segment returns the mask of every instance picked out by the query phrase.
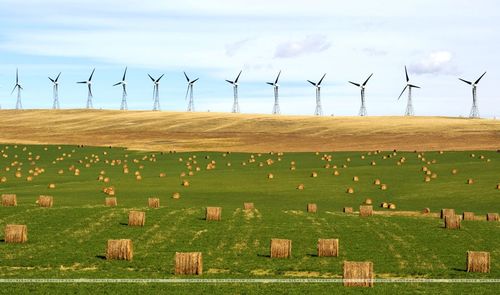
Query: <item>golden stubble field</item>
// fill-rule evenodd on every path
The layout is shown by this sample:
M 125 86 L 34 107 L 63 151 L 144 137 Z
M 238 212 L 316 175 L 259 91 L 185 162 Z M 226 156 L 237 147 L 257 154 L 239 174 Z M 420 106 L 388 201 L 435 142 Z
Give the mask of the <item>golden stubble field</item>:
M 392 149 L 405 150 L 496 150 L 500 148 L 500 121 L 489 119 L 474 119 L 439 117 L 327 117 L 213 113 L 200 112 L 194 113 L 174 112 L 89 110 L 0 110 L 0 142 L 24 144 L 79 144 L 101 146 L 120 146 L 138 150 L 217 151 L 252 152 L 283 151 L 327 151 L 388 150 Z

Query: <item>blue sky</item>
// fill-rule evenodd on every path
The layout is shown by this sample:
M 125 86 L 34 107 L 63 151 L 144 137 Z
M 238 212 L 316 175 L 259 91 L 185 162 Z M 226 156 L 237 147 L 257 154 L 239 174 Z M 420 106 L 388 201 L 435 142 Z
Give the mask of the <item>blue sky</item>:
M 188 106 L 184 98 L 187 84 L 181 72 L 186 71 L 191 78 L 201 78 L 194 87 L 196 111 L 231 111 L 232 89 L 225 79 L 233 80 L 241 68 L 240 106 L 243 113 L 271 113 L 273 105 L 273 89 L 264 82 L 273 80 L 279 70 L 283 71 L 280 80 L 280 101 L 282 114 L 313 114 L 315 107 L 314 89 L 306 80 L 317 80 L 326 72 L 322 90 L 323 112 L 328 115 L 358 115 L 360 91 L 346 81 L 362 82 L 370 73 L 374 73 L 366 91 L 368 115 L 402 115 L 405 109 L 405 99 L 396 100 L 404 85 L 404 65 L 408 66 L 412 83 L 423 87 L 414 91 L 414 106 L 416 115 L 468 116 L 472 101 L 470 86 L 456 79 L 476 80 L 484 71 L 489 71 L 478 86 L 479 109 L 482 117 L 500 116 L 500 96 L 494 89 L 500 78 L 499 66 L 500 2 L 484 0 L 399 1 L 393 0 L 371 1 L 264 1 L 260 0 L 246 1 L 123 1 L 90 0 L 83 2 L 56 0 L 36 1 L 0 0 L 0 104 L 3 109 L 15 107 L 16 96 L 10 94 L 15 81 L 15 71 L 18 66 L 24 91 L 22 95 L 24 108 L 50 108 L 52 104 L 52 88 L 47 76 L 54 76 L 61 71 L 60 102 L 62 108 L 80 108 L 86 106 L 86 87 L 75 82 L 87 79 L 94 66 L 94 108 L 119 109 L 122 90 L 111 85 L 120 80 L 124 67 L 128 65 L 129 109 L 152 110 L 152 84 L 146 74 L 165 75 L 160 86 L 160 99 L 162 110 L 184 111 Z

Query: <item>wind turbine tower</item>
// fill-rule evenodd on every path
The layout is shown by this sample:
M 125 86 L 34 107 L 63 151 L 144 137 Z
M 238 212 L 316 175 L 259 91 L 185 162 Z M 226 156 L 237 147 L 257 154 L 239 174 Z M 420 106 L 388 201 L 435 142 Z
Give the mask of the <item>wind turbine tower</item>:
M 21 94 L 21 90 L 24 90 L 19 82 L 18 68 L 17 70 L 16 68 L 16 83 L 11 93 L 11 95 L 13 94 L 16 89 L 17 89 L 17 97 L 16 106 L 16 110 L 22 110 Z
M 280 70 L 274 82 L 265 82 L 269 85 L 273 86 L 274 92 L 274 103 L 273 110 L 272 114 L 280 114 L 279 97 L 279 91 L 278 93 L 279 87 L 278 82 L 281 72 L 281 70 Z
M 320 89 L 321 91 L 321 86 L 320 86 L 323 80 L 326 75 L 326 72 L 319 81 L 320 82 L 315 83 L 309 80 L 306 80 L 315 87 L 316 93 L 316 104 L 315 115 L 318 116 L 322 116 L 321 96 Z
M 473 105 L 472 106 L 469 118 L 479 118 L 480 116 L 477 104 L 477 100 L 476 91 L 477 85 L 482 78 L 486 73 L 485 71 L 474 83 L 471 82 L 460 78 L 458 79 L 472 86 Z
M 125 81 L 127 71 L 127 67 L 126 67 L 121 81 L 114 84 L 113 86 L 123 85 L 122 86 L 123 90 L 122 95 L 122 99 L 121 103 L 120 110 L 126 110 L 128 109 L 127 100 L 127 95 L 126 84 L 127 86 L 126 79 Z
M 359 116 L 366 116 L 367 114 L 365 103 L 365 88 L 367 83 L 371 77 L 372 77 L 373 73 L 365 80 L 365 82 L 361 84 L 349 81 L 349 83 L 350 83 L 360 88 L 361 94 L 361 106 L 359 112 Z
M 93 99 L 92 88 L 92 78 L 95 71 L 95 68 L 94 68 L 88 80 L 86 81 L 81 81 L 76 83 L 83 84 L 87 84 L 88 88 L 88 95 L 86 107 L 87 109 L 91 109 L 93 108 L 92 97 Z
M 159 91 L 159 86 L 161 78 L 165 75 L 163 73 L 158 79 L 154 79 L 150 74 L 148 74 L 154 85 L 153 94 L 153 98 L 154 102 L 153 111 L 158 111 L 160 110 Z
M 414 85 L 409 82 L 409 77 L 408 75 L 406 65 L 405 68 L 406 81 L 407 83 L 403 90 L 398 98 L 398 101 L 408 87 L 408 98 L 407 105 L 405 113 L 405 116 L 413 116 L 414 114 L 412 103 L 412 88 L 421 88 L 418 86 Z
M 189 94 L 189 100 L 187 112 L 194 112 L 195 110 L 194 105 L 193 88 L 193 84 L 200 78 L 193 79 L 195 80 L 190 80 L 186 73 L 184 71 L 184 75 L 188 83 L 185 99 L 187 99 L 187 98 Z
M 240 71 L 238 75 L 234 81 L 226 80 L 229 83 L 233 85 L 234 100 L 232 109 L 232 113 L 239 113 L 240 111 L 238 99 L 238 81 L 242 71 Z
M 60 72 L 55 79 L 48 77 L 48 78 L 53 84 L 53 105 L 52 109 L 58 109 L 60 108 L 58 94 L 58 87 L 59 83 L 58 80 L 61 74 L 61 72 Z

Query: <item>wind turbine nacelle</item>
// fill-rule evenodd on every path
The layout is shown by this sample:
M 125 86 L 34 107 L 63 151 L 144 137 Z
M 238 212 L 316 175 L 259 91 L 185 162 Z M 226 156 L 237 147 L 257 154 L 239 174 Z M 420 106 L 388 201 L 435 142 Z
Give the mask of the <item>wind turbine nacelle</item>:
M 86 85 L 87 84 L 92 84 L 92 81 L 87 81 Z

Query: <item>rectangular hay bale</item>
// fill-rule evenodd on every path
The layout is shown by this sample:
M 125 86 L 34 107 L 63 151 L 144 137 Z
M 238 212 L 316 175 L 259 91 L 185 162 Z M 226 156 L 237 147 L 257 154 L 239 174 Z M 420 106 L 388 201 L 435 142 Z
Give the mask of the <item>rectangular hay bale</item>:
M 446 217 L 444 216 L 451 216 L 455 215 L 455 210 L 453 209 L 441 209 L 441 211 L 440 218 L 443 219 Z
M 487 213 L 486 218 L 487 221 L 499 221 L 500 219 L 499 214 L 497 213 Z
M 371 205 L 361 205 L 359 209 L 359 215 L 363 217 L 372 216 L 373 214 L 373 206 Z
M 175 257 L 175 275 L 202 275 L 203 269 L 202 256 L 202 252 L 176 252 Z
M 24 225 L 9 224 L 5 226 L 4 239 L 6 243 L 23 243 L 27 242 L 27 227 L 28 226 Z
M 222 208 L 220 207 L 206 207 L 206 220 L 209 221 L 220 221 L 221 219 L 221 212 Z
M 462 217 L 462 219 L 467 221 L 471 221 L 475 220 L 475 216 L 474 212 L 463 212 Z
M 7 206 L 17 206 L 17 198 L 16 194 L 2 194 L 1 199 L 2 197 L 2 206 L 6 207 Z
M 149 198 L 148 201 L 148 207 L 151 208 L 159 208 L 160 206 L 160 199 L 158 198 Z
M 373 262 L 360 262 L 344 261 L 343 268 L 343 285 L 348 287 L 353 286 L 369 287 L 373 287 L 373 281 L 374 277 L 373 268 Z
M 253 210 L 254 208 L 254 203 L 249 203 L 245 202 L 244 205 L 244 210 Z
M 312 213 L 316 213 L 317 211 L 317 205 L 314 203 L 311 203 L 307 204 L 307 212 Z
M 339 240 L 337 239 L 318 239 L 318 257 L 336 257 L 338 256 L 339 246 Z
M 461 227 L 461 216 L 457 215 L 452 215 L 454 216 L 445 216 L 445 220 L 444 218 L 445 224 L 445 228 L 452 229 L 460 229 Z
M 37 200 L 38 206 L 43 207 L 49 207 L 49 208 L 53 206 L 53 198 L 52 196 L 48 196 L 40 195 Z
M 467 251 L 467 272 L 476 272 L 489 273 L 490 271 L 490 253 L 488 252 L 472 251 Z
M 129 215 L 128 224 L 130 226 L 144 226 L 145 224 L 145 212 L 139 211 L 129 211 Z
M 292 241 L 287 239 L 271 239 L 270 256 L 272 258 L 287 258 L 291 257 L 291 253 Z
M 106 197 L 105 200 L 105 206 L 107 206 L 112 207 L 117 206 L 117 198 L 115 197 Z
M 351 207 L 344 207 L 343 210 L 344 213 L 353 213 L 353 208 Z
M 133 250 L 132 241 L 129 239 L 120 239 L 116 240 L 108 240 L 107 242 L 106 259 L 109 260 L 113 259 L 116 260 L 132 260 L 133 256 Z

